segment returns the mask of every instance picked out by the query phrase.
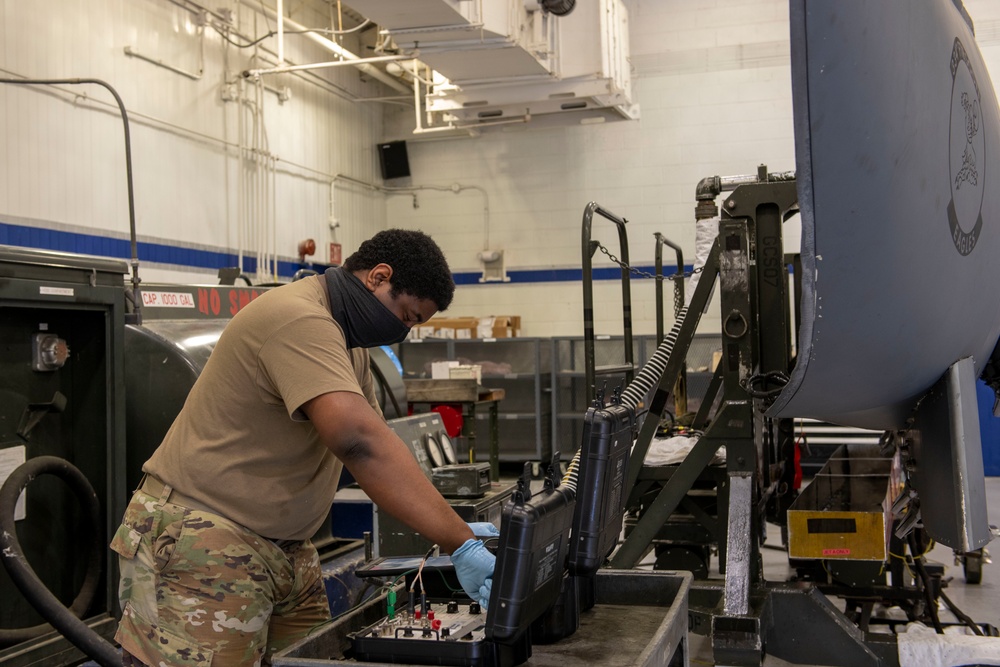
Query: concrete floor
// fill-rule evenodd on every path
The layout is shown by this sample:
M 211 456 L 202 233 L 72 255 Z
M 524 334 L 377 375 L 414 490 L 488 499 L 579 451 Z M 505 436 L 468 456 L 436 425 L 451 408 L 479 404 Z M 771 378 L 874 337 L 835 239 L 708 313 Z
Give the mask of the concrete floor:
M 945 592 L 958 608 L 977 622 L 988 622 L 1000 628 L 1000 539 L 991 546 L 996 559 L 994 563 L 984 565 L 981 584 L 974 585 L 965 583 L 962 565 L 955 565 L 952 550 L 937 544 L 926 557 L 944 565 L 947 584 Z M 772 581 L 786 581 L 794 575 L 794 571 L 789 567 L 787 557 L 783 551 L 766 548 L 762 550 L 766 580 Z M 715 665 L 709 638 L 690 633 L 689 640 L 692 667 L 698 667 Z M 995 525 L 1000 524 L 1000 476 L 986 479 L 986 488 L 990 522 Z M 797 663 L 790 663 L 768 655 L 764 662 L 765 667 L 786 667 Z M 781 545 L 779 528 L 768 526 L 768 543 Z M 941 608 L 940 615 L 942 622 L 954 622 L 958 620 L 945 608 Z M 997 664 L 1000 664 L 1000 646 L 998 646 Z M 844 607 L 839 601 L 834 601 L 840 609 Z M 723 578 L 715 571 L 714 578 Z

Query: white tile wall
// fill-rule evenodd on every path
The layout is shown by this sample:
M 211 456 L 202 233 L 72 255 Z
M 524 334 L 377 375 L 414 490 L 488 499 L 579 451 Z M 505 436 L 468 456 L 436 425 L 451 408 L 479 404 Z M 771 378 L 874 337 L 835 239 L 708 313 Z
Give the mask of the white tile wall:
M 702 176 L 753 173 L 760 162 L 777 171 L 794 169 L 787 0 L 628 0 L 635 91 L 642 119 L 586 126 L 508 125 L 475 138 L 419 140 L 396 128 L 412 123 L 412 112 L 395 106 L 351 102 L 350 97 L 387 94 L 381 85 L 363 82 L 354 70 L 328 70 L 323 76 L 344 91 L 338 95 L 304 77 L 283 75 L 273 83 L 292 88 L 292 100 L 282 105 L 272 93 L 265 94 L 264 113 L 270 149 L 279 157 L 277 246 L 280 256 L 293 257 L 300 238 L 315 237 L 323 259 L 328 240 L 342 241 L 346 253 L 384 225 L 423 229 L 438 238 L 456 271 L 477 271 L 476 253 L 484 247 L 487 201 L 490 246 L 504 249 L 510 269 L 572 268 L 581 265 L 581 212 L 592 199 L 627 219 L 632 262 L 652 264 L 654 231 L 663 233 L 693 254 L 693 189 Z M 228 47 L 211 31 L 205 37 L 205 74 L 197 82 L 122 54 L 126 44 L 186 70 L 198 67 L 190 14 L 167 0 L 0 2 L 0 76 L 101 77 L 117 87 L 131 111 L 138 225 L 141 237 L 235 251 L 239 245 L 238 172 L 232 147 L 238 138 L 236 109 L 220 97 L 224 78 L 248 66 L 247 53 Z M 98 88 L 79 89 L 87 98 L 0 85 L 0 218 L 55 223 L 122 237 L 128 230 L 120 124 L 117 114 L 88 100 L 109 98 Z M 576 282 L 461 286 L 449 314 L 520 314 L 525 336 L 582 334 L 582 286 Z M 433 186 L 476 185 L 488 192 L 420 190 L 416 196 L 383 194 L 341 180 L 330 194 L 329 176 L 340 173 L 368 182 L 377 182 L 376 141 L 407 138 L 413 176 L 405 184 Z M 992 0 L 966 0 L 984 56 L 994 72 L 1000 71 L 1000 4 Z M 612 280 L 596 285 L 598 332 L 621 332 L 620 285 Z M 652 283 L 638 279 L 633 282 L 634 326 L 638 333 L 655 332 Z M 147 268 L 147 280 L 209 281 L 205 272 L 165 266 Z M 274 26 L 232 0 L 213 4 L 236 10 L 244 33 L 260 34 Z M 288 57 L 297 61 L 328 59 L 328 55 L 305 40 L 288 37 Z M 291 3 L 297 22 L 317 24 L 327 18 L 325 3 Z M 597 220 L 594 235 L 618 255 L 616 235 L 610 223 Z M 715 307 L 702 322 L 705 331 L 719 326 Z M 599 253 L 596 266 L 612 265 Z M 331 214 L 341 227 L 328 230 Z M 790 229 L 789 246 L 798 240 Z
M 202 37 L 194 24 L 194 15 L 168 0 L 0 2 L 0 77 L 59 78 L 96 77 L 115 86 L 130 112 L 137 228 L 141 239 L 236 253 L 240 247 L 237 152 L 238 128 L 236 103 L 222 101 L 223 86 L 251 65 L 253 50 L 226 46 L 218 34 L 208 28 Z M 121 120 L 116 110 L 92 100 L 111 101 L 109 93 L 96 86 L 64 86 L 59 90 L 0 85 L 0 220 L 123 238 L 129 230 Z M 291 88 L 291 100 L 281 105 L 273 93 L 264 93 L 263 113 L 269 149 L 277 158 L 274 247 L 281 258 L 294 260 L 298 241 L 311 236 L 318 242 L 325 262 L 327 242 L 339 239 L 348 251 L 384 225 L 384 202 L 366 192 L 342 193 L 342 224 L 336 239 L 330 230 L 330 179 L 339 172 L 370 183 L 377 175 L 374 146 L 382 134 L 381 106 L 351 100 L 385 94 L 383 85 L 363 82 L 353 67 L 323 71 L 324 85 L 311 76 L 281 75 L 266 83 Z M 258 36 L 276 26 L 233 0 L 206 4 L 213 10 L 225 7 L 235 11 L 240 30 Z M 145 280 L 212 280 L 215 271 L 152 264 Z M 286 56 L 293 62 L 332 60 L 332 55 L 299 36 L 286 36 Z M 328 3 L 294 3 L 292 19 L 308 25 L 326 25 Z M 199 70 L 199 43 L 204 40 L 204 75 L 197 81 L 124 54 L 124 46 L 194 74 Z M 350 36 L 344 46 L 358 49 Z M 276 39 L 264 43 L 273 53 Z
M 490 202 L 490 238 L 493 245 L 505 249 L 509 269 L 579 268 L 581 259 L 581 218 L 585 205 L 593 199 L 627 220 L 632 263 L 652 265 L 655 249 L 652 233 L 659 231 L 694 255 L 693 195 L 696 183 L 704 176 L 753 173 L 762 162 L 775 171 L 794 170 L 787 0 L 633 0 L 626 2 L 630 13 L 633 79 L 641 111 L 640 121 L 542 128 L 512 125 L 472 138 L 409 143 L 413 184 L 470 184 L 488 189 Z M 461 286 L 450 312 L 456 315 L 521 314 L 524 335 L 582 335 L 582 289 L 578 282 Z M 481 217 L 472 205 L 451 194 L 422 198 L 419 210 L 401 196 L 388 201 L 388 220 L 395 225 L 421 228 L 440 239 L 455 270 L 476 271 L 476 253 L 482 246 Z M 993 71 L 1000 72 L 1000 4 L 992 0 L 968 0 L 966 6 L 976 23 L 979 44 Z M 613 334 L 622 332 L 619 282 L 608 280 L 595 285 L 596 331 Z M 654 288 L 649 280 L 632 280 L 634 330 L 638 333 L 655 333 Z M 610 222 L 597 221 L 593 234 L 617 255 L 617 236 Z M 702 331 L 719 330 L 718 305 L 713 305 L 702 321 Z M 797 222 L 789 221 L 786 246 L 798 247 Z M 599 253 L 594 266 L 612 265 Z
M 787 3 L 773 1 L 731 3 L 636 0 L 629 3 L 634 81 L 642 120 L 585 126 L 575 125 L 541 129 L 514 125 L 470 139 L 410 143 L 413 183 L 476 184 L 490 191 L 490 242 L 505 249 L 509 268 L 579 268 L 581 259 L 581 218 L 585 206 L 592 200 L 628 220 L 629 251 L 633 264 L 651 265 L 655 254 L 653 232 L 661 232 L 688 250 L 689 262 L 694 248 L 693 197 L 696 183 L 706 175 L 752 173 L 762 161 L 773 170 L 794 169 L 787 15 Z M 504 313 L 521 314 L 524 335 L 582 335 L 582 287 L 576 282 L 471 286 L 461 288 L 451 311 L 460 314 Z M 415 210 L 405 200 L 389 201 L 388 217 L 392 224 L 419 227 L 441 239 L 456 270 L 475 271 L 482 240 L 473 212 L 460 210 L 457 199 L 445 196 L 433 209 L 429 203 Z M 620 283 L 601 281 L 595 286 L 596 328 L 599 333 L 622 332 Z M 640 334 L 656 331 L 652 281 L 633 280 L 634 329 Z M 617 234 L 611 223 L 595 217 L 593 237 L 620 256 Z M 602 254 L 596 255 L 594 266 L 613 266 Z M 456 216 L 468 215 L 456 231 Z M 718 317 L 711 310 L 706 326 Z

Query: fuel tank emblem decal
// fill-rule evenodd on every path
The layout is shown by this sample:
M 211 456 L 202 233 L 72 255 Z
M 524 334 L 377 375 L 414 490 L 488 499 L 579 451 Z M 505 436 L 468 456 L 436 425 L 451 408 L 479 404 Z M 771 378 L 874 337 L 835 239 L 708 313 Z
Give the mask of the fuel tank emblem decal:
M 982 205 L 985 189 L 986 145 L 982 122 L 979 86 L 966 50 L 960 40 L 955 38 L 950 66 L 953 79 L 950 118 L 949 151 L 951 186 L 951 199 L 948 206 L 948 219 L 952 239 L 958 252 L 965 257 L 975 249 L 982 227 Z

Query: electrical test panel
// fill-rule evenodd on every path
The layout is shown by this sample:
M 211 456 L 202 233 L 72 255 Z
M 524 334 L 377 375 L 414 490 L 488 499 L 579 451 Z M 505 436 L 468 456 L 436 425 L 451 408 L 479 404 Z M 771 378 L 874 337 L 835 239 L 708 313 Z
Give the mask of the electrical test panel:
M 462 667 L 512 667 L 526 661 L 531 655 L 530 625 L 555 603 L 561 591 L 575 503 L 573 491 L 559 485 L 557 453 L 547 473 L 543 489 L 533 495 L 529 489 L 530 465 L 526 469 L 511 499 L 503 509 L 496 565 L 489 605 L 485 613 L 477 602 L 466 599 L 429 599 L 413 590 L 402 610 L 395 611 L 392 595 L 387 616 L 350 636 L 355 660 L 403 664 L 432 664 Z M 432 569 L 447 569 L 442 556 L 435 562 L 417 557 L 401 563 L 389 558 L 357 570 L 358 576 L 378 576 L 414 571 L 423 562 L 422 576 Z

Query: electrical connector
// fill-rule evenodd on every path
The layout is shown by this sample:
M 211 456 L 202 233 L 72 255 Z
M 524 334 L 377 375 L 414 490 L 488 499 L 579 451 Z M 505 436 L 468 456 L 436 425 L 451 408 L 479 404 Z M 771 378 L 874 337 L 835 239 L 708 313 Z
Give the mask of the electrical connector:
M 388 619 L 393 620 L 395 617 L 395 612 L 396 594 L 395 590 L 390 590 L 387 595 L 387 615 Z

